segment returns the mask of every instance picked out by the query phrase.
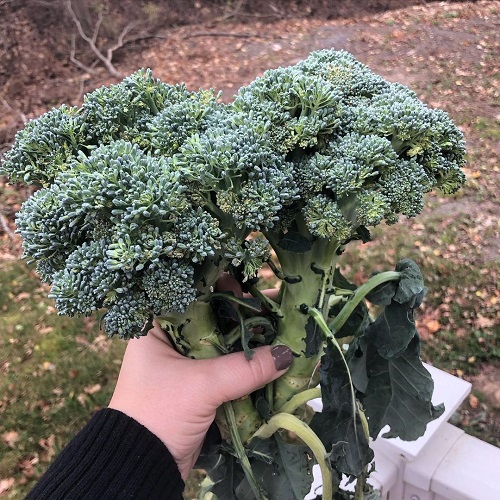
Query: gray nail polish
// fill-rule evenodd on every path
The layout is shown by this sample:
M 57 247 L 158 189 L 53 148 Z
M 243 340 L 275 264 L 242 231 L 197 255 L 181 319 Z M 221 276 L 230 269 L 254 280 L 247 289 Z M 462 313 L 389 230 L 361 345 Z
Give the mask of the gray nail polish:
M 284 370 L 290 366 L 293 360 L 293 356 L 292 352 L 288 346 L 284 345 L 275 345 L 271 351 L 275 366 L 278 371 Z

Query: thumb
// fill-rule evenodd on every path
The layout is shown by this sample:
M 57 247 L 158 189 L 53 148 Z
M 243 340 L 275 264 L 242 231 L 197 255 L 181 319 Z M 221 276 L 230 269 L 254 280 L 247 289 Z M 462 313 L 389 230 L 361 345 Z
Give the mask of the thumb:
M 243 352 L 234 353 L 207 360 L 210 364 L 209 368 L 210 392 L 214 399 L 213 403 L 217 406 L 225 402 L 237 399 L 246 395 L 271 382 L 284 374 L 291 364 L 293 359 L 292 351 L 285 345 L 259 347 L 255 349 L 251 360 L 247 359 Z

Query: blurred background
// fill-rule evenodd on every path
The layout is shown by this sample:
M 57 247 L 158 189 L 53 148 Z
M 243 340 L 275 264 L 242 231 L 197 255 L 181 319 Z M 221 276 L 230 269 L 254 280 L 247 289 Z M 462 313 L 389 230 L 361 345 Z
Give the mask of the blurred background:
M 238 88 L 271 68 L 293 64 L 318 48 L 346 49 L 384 78 L 410 86 L 430 107 L 439 107 L 448 112 L 464 133 L 468 146 L 467 186 L 451 198 L 430 194 L 424 211 L 419 217 L 373 231 L 373 242 L 353 246 L 343 258 L 345 274 L 359 284 L 376 271 L 391 269 L 400 258 L 411 257 L 421 266 L 429 290 L 423 305 L 415 314 L 423 341 L 423 360 L 473 383 L 472 393 L 451 422 L 490 443 L 500 447 L 500 179 L 500 113 L 499 92 L 500 1 L 442 2 L 399 0 L 148 0 L 0 0 L 0 154 L 8 149 L 16 133 L 29 120 L 60 104 L 81 105 L 84 94 L 100 86 L 115 83 L 141 67 L 151 67 L 155 76 L 168 83 L 185 82 L 189 89 L 212 88 L 223 91 L 222 99 L 229 102 Z M 55 455 L 96 410 L 108 404 L 126 342 L 109 338 L 99 329 L 99 318 L 60 318 L 47 294 L 50 287 L 41 284 L 32 268 L 21 260 L 21 243 L 15 231 L 15 213 L 34 188 L 21 185 L 10 185 L 0 176 L 0 498 L 23 498 Z M 194 499 L 199 476 L 194 474 L 184 496 Z

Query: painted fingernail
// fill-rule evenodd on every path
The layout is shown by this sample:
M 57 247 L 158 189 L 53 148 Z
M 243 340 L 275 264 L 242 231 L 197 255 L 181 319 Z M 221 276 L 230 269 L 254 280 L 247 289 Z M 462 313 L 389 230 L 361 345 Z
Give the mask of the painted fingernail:
M 288 346 L 284 345 L 278 345 L 273 347 L 271 351 L 275 366 L 278 371 L 284 370 L 290 366 L 292 362 L 293 357 L 292 352 Z

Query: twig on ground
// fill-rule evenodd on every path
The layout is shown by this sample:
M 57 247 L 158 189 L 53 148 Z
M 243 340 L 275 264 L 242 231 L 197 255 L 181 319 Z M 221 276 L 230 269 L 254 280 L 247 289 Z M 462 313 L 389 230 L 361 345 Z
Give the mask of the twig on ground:
M 183 36 L 183 39 L 198 37 L 210 37 L 208 36 L 217 37 L 226 37 L 249 38 L 274 38 L 268 35 L 254 34 L 241 33 L 219 32 L 201 32 L 199 33 L 195 33 Z

